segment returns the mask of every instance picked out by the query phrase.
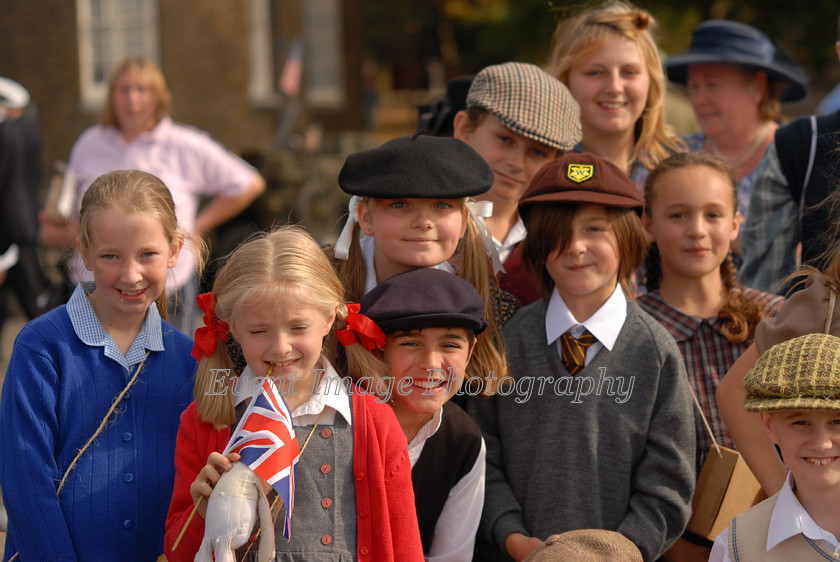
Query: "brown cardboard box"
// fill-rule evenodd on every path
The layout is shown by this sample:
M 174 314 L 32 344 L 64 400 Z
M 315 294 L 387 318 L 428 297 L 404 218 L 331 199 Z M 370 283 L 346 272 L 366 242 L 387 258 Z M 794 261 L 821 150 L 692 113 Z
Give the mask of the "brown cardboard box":
M 731 518 L 748 509 L 767 497 L 742 457 L 737 451 L 724 447 L 720 447 L 720 456 L 713 445 L 708 455 L 700 473 L 692 503 L 692 515 L 687 527 L 687 531 L 712 540 L 727 526 Z

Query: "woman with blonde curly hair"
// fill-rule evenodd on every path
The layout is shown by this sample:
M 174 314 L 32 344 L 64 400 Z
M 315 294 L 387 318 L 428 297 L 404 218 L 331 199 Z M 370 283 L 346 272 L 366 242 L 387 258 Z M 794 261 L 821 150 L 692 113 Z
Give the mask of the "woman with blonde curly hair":
M 665 80 L 657 47 L 652 34 L 656 24 L 653 16 L 646 11 L 621 1 L 609 1 L 597 8 L 586 10 L 560 23 L 555 31 L 548 71 L 566 84 L 580 106 L 583 140 L 576 150 L 590 152 L 613 163 L 628 173 L 641 192 L 650 169 L 671 154 L 685 149 L 683 144 L 666 124 L 664 112 Z

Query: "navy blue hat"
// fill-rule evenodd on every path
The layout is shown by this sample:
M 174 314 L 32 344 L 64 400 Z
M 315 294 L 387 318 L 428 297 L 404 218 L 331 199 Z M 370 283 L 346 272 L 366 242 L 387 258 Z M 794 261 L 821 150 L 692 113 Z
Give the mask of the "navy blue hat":
M 694 30 L 690 47 L 688 52 L 670 57 L 664 63 L 670 81 L 683 85 L 687 84 L 688 67 L 693 64 L 714 63 L 738 64 L 766 72 L 774 82 L 785 86 L 779 93 L 779 100 L 788 102 L 801 100 L 806 97 L 809 87 L 809 80 L 799 65 L 787 51 L 780 47 L 776 47 L 764 33 L 750 26 L 739 22 L 724 20 L 708 20 L 699 24 Z
M 397 275 L 379 284 L 372 290 L 363 296 L 360 302 L 360 312 L 374 321 L 386 334 L 398 331 L 437 327 L 459 327 L 468 329 L 478 334 L 486 330 L 487 324 L 483 317 L 484 302 L 471 283 L 451 273 L 433 268 L 421 268 Z
M 351 154 L 347 159 L 338 178 L 341 189 L 351 195 L 388 199 L 404 198 L 455 199 L 473 196 L 487 192 L 493 184 L 494 174 L 481 156 L 467 144 L 457 139 L 416 134 L 409 137 L 401 137 L 390 141 L 377 148 Z

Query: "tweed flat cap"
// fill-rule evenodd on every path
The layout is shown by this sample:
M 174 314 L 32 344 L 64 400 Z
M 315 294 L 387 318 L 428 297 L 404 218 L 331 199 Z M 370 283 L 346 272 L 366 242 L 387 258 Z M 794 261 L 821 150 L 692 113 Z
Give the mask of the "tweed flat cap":
M 406 272 L 387 279 L 362 297 L 359 311 L 370 318 L 387 334 L 397 331 L 433 327 L 460 327 L 469 329 L 479 334 L 488 326 L 483 317 L 483 300 L 471 283 L 449 272 L 431 268 L 423 268 Z
M 541 547 L 539 547 L 526 558 L 525 562 L 548 562 L 563 561 L 586 562 L 642 562 L 643 558 L 640 551 L 632 541 L 618 532 L 600 529 L 579 529 L 549 536 Z
M 527 212 L 528 206 L 540 203 L 558 203 L 593 204 L 624 208 L 635 208 L 640 214 L 645 202 L 639 191 L 626 174 L 613 164 L 590 153 L 572 153 L 557 159 L 547 164 L 536 173 L 519 203 L 520 213 Z
M 467 107 L 481 107 L 491 112 L 508 128 L 518 134 L 553 148 L 565 151 L 571 151 L 582 139 L 579 105 L 564 84 L 535 65 L 516 62 L 509 62 L 486 67 L 475 76 L 467 96 Z
M 434 137 L 417 133 L 413 136 L 401 137 L 390 141 L 377 148 L 355 153 L 348 156 L 338 178 L 341 189 L 348 194 L 386 199 L 407 198 L 434 198 L 455 199 L 479 195 L 489 190 L 494 180 L 494 174 L 481 156 L 463 141 L 453 138 Z
M 840 410 L 840 338 L 831 335 L 818 333 L 804 335 L 775 345 L 763 353 L 744 379 L 745 394 L 744 407 L 747 411 L 762 412 L 785 410 Z

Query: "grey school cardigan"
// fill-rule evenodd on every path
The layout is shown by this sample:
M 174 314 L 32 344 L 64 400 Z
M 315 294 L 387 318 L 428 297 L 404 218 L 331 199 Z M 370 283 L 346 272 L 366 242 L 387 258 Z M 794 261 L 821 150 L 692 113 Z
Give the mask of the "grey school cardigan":
M 655 560 L 681 535 L 688 521 L 695 482 L 694 465 L 695 444 L 694 413 L 683 362 L 676 344 L 663 327 L 632 302 L 628 302 L 627 318 L 611 351 L 605 348 L 575 377 L 568 376 L 554 344 L 546 345 L 545 320 L 547 301 L 540 300 L 520 310 L 503 329 L 511 376 L 517 381 L 509 395 L 486 400 L 470 400 L 469 408 L 484 433 L 487 449 L 486 492 L 477 552 L 485 559 L 508 559 L 504 552 L 504 538 L 516 532 L 545 539 L 552 534 L 582 528 L 599 528 L 619 531 L 638 545 L 646 560 Z

